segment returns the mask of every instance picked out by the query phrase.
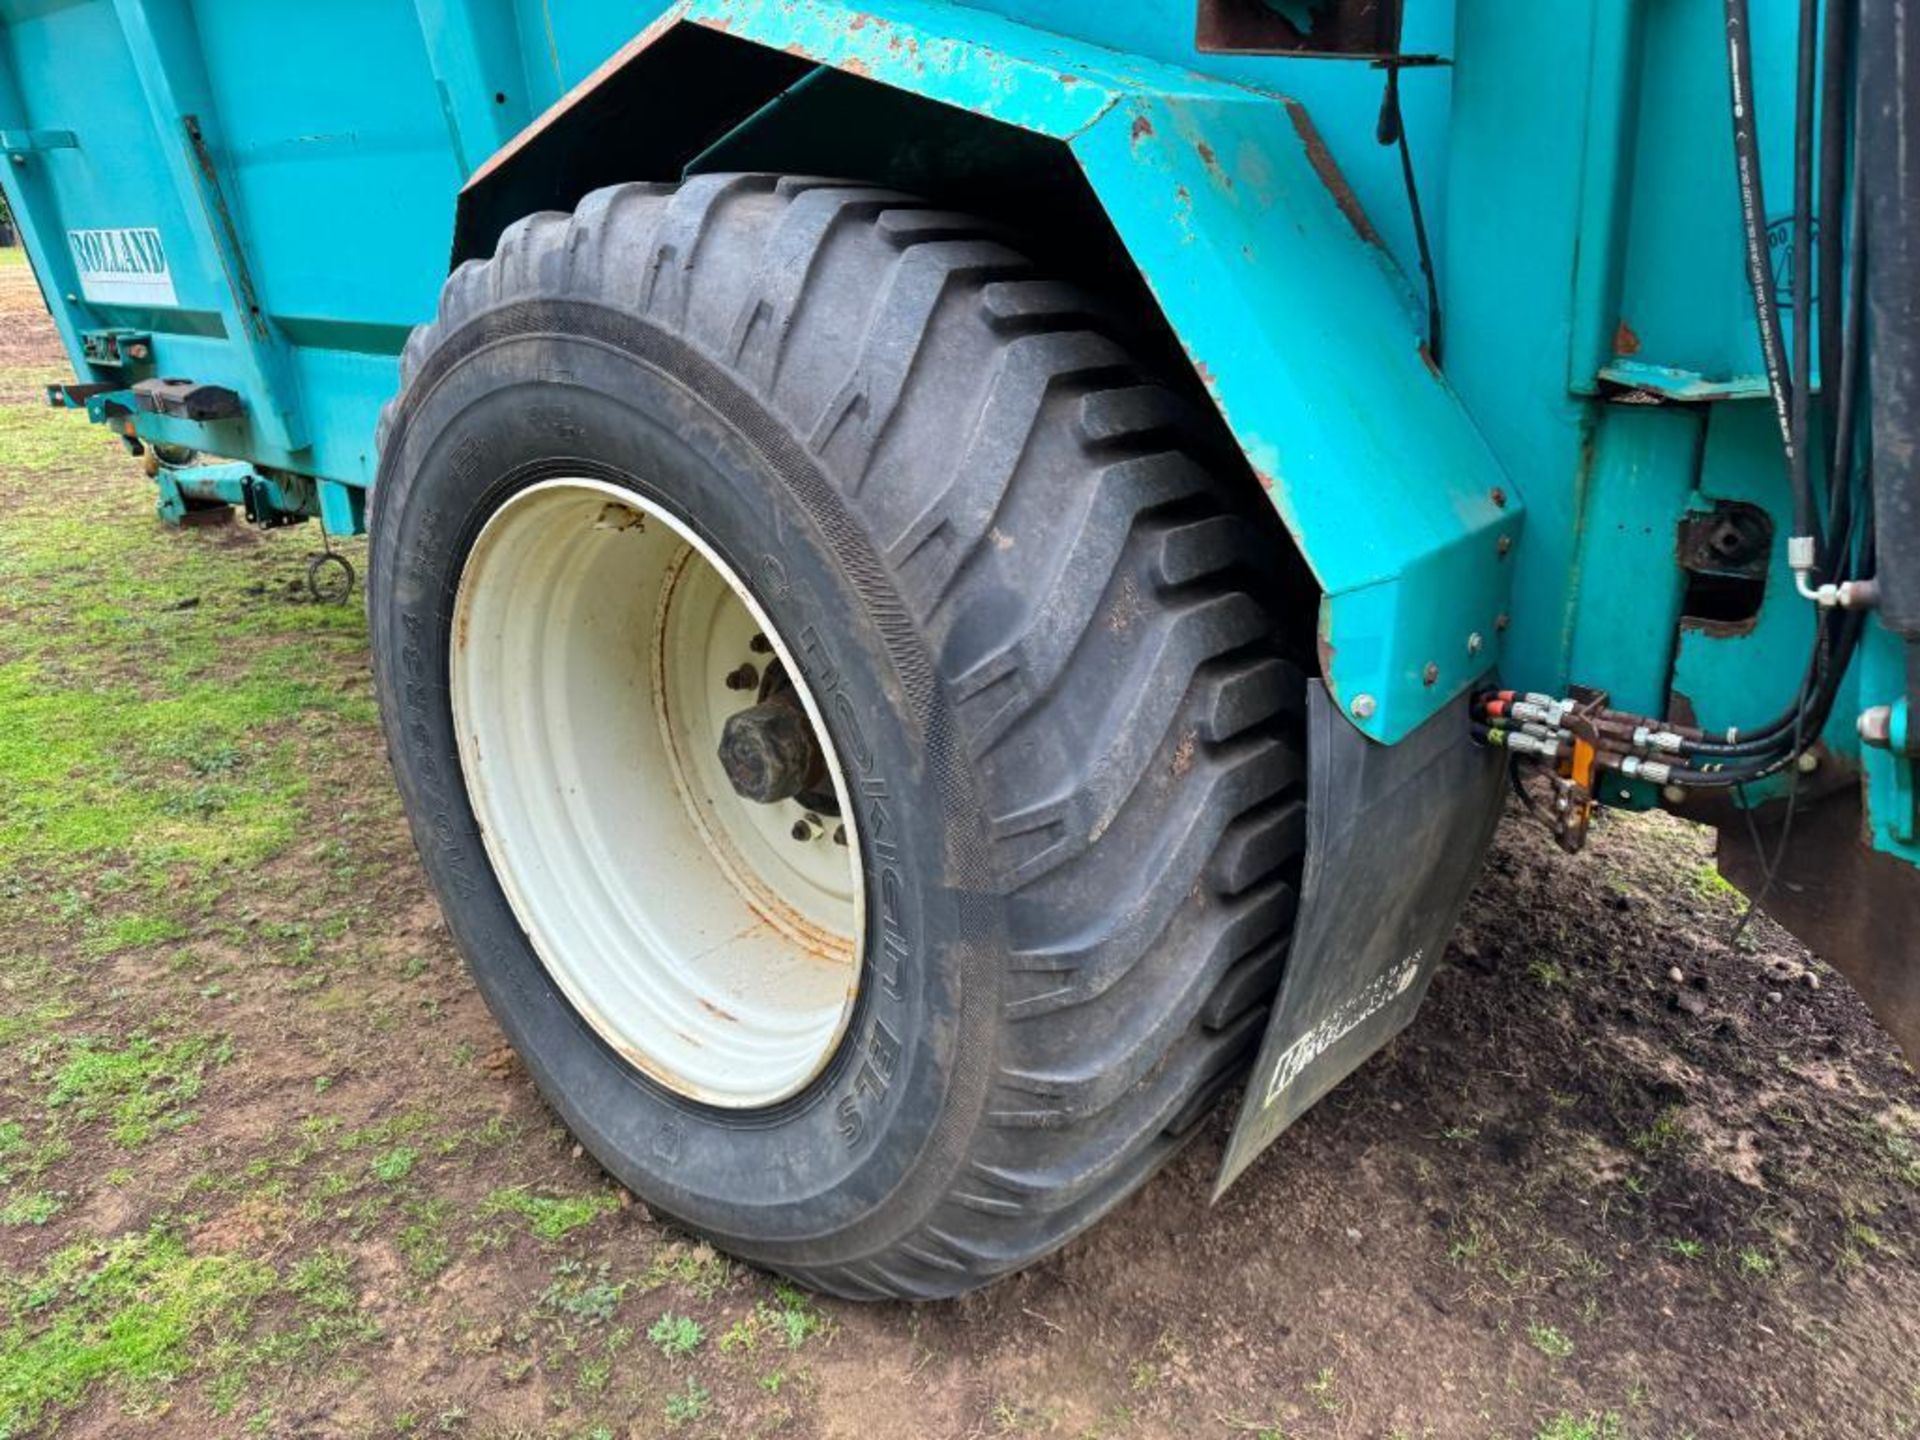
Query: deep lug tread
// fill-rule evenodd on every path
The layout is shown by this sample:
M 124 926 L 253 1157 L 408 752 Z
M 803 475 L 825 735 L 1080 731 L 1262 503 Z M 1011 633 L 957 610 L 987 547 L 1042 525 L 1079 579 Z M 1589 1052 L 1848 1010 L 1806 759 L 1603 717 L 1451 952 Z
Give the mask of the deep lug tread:
M 400 358 L 404 380 L 418 376 L 443 336 L 500 304 L 555 294 L 626 308 L 698 345 L 811 447 L 884 558 L 906 609 L 875 622 L 927 645 L 989 811 L 997 887 L 1012 943 L 995 1075 L 972 1137 L 939 1201 L 860 1254 L 780 1265 L 805 1285 L 858 1299 L 954 1295 L 1047 1253 L 1117 1204 L 1193 1135 L 1257 1047 L 1284 963 L 1305 837 L 1301 672 L 1271 647 L 1280 627 L 1270 527 L 1247 517 L 1208 467 L 1226 448 L 1210 409 L 1149 380 L 1112 337 L 1123 332 L 1098 298 L 1039 273 L 996 226 L 872 186 L 812 177 L 701 175 L 678 186 L 622 185 L 592 193 L 570 217 L 536 214 L 508 229 L 492 261 L 466 264 L 448 280 L 435 323 L 414 333 Z M 915 439 L 909 465 L 887 448 L 893 430 Z M 916 463 L 934 434 L 940 463 Z

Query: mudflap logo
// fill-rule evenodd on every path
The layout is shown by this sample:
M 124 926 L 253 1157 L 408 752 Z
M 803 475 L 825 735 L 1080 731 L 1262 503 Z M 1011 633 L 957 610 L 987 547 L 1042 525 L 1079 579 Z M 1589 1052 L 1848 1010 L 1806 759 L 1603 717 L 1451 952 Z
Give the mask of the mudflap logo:
M 74 230 L 66 232 L 84 297 L 95 304 L 152 307 L 178 305 L 170 265 L 159 231 L 151 227 Z
M 1290 1044 L 1278 1057 L 1263 1100 L 1263 1108 L 1269 1107 L 1321 1056 L 1412 987 L 1419 974 L 1425 953 L 1422 947 L 1341 1003 L 1336 1009 Z

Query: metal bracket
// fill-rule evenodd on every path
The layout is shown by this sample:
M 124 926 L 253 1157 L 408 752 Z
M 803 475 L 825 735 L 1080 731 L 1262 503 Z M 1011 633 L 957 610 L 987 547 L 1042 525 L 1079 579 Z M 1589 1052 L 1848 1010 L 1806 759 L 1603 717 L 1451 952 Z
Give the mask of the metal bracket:
M 152 339 L 147 332 L 121 328 L 87 330 L 82 333 L 83 357 L 88 364 L 113 369 L 144 364 L 152 360 Z
M 261 528 L 276 528 L 305 520 L 318 511 L 313 486 L 305 477 L 266 475 L 246 462 L 219 462 L 187 466 L 162 466 L 156 475 L 158 516 L 164 523 L 180 526 L 193 512 L 220 506 L 241 506 L 248 521 Z

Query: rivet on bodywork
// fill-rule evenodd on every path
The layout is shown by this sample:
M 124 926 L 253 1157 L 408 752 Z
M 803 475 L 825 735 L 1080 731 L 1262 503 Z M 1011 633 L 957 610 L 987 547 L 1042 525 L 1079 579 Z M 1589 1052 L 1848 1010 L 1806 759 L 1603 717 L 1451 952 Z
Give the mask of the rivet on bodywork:
M 1377 710 L 1377 702 L 1371 694 L 1362 693 L 1354 698 L 1351 704 L 1350 709 L 1353 716 L 1362 721 L 1370 719 L 1374 716 Z

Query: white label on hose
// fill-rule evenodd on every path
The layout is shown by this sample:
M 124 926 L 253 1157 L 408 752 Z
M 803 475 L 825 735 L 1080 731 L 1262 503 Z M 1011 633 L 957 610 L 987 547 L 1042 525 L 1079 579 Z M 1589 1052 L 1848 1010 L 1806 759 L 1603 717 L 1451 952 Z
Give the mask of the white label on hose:
M 158 229 L 150 227 L 70 230 L 67 235 L 84 297 L 93 303 L 107 305 L 175 307 L 178 303 L 168 260 Z

